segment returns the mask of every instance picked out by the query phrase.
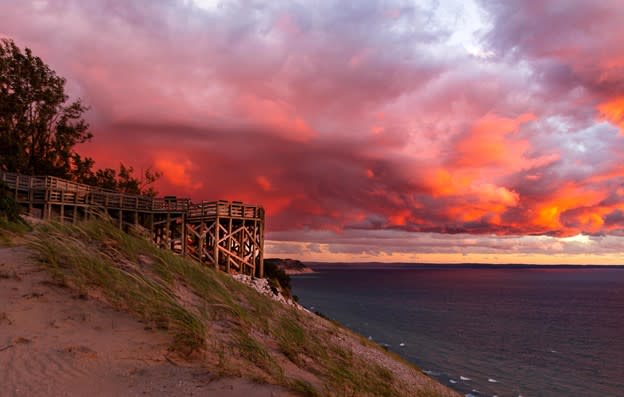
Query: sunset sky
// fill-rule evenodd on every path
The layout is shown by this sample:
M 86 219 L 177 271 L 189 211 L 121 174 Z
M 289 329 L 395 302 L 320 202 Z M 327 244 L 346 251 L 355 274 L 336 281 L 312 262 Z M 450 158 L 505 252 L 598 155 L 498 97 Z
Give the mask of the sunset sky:
M 584 1 L 564 0 L 323 1 L 111 0 L 0 0 L 0 37 L 12 38 L 19 47 L 28 47 L 67 80 L 68 93 L 92 106 L 87 115 L 95 139 L 78 150 L 94 158 L 98 167 L 116 167 L 120 161 L 138 168 L 152 166 L 165 172 L 157 190 L 198 200 L 230 199 L 263 204 L 267 212 L 267 255 L 317 261 L 513 262 L 532 263 L 624 263 L 624 7 L 621 0 Z

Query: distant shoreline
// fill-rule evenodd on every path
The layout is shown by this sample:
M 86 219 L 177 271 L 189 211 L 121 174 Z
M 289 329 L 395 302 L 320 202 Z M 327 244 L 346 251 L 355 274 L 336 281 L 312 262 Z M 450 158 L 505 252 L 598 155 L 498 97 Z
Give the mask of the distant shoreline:
M 313 270 L 324 268 L 335 268 L 339 267 L 350 268 L 396 268 L 429 269 L 530 269 L 624 269 L 624 264 L 616 265 L 602 265 L 590 264 L 584 265 L 562 264 L 544 265 L 546 264 L 495 264 L 473 263 L 451 263 L 447 264 L 433 263 L 407 263 L 395 262 L 391 263 L 377 262 L 304 262 L 306 266 Z
M 307 266 L 301 261 L 287 258 L 264 258 L 265 268 L 269 268 L 275 266 L 280 269 L 286 274 L 290 276 L 293 275 L 303 275 L 317 272 Z
M 301 270 L 289 270 L 291 269 L 285 270 L 285 273 L 290 276 L 297 275 L 304 275 L 317 273 L 318 272 L 309 267 L 305 268 L 307 269 Z

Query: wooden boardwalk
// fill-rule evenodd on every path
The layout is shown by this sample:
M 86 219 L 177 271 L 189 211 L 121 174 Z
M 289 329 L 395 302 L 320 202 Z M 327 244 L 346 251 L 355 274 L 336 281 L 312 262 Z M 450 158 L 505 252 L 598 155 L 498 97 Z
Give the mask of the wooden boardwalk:
M 72 223 L 92 217 L 97 213 L 106 213 L 122 228 L 141 226 L 150 232 L 153 242 L 157 245 L 230 273 L 238 273 L 264 277 L 263 253 L 264 241 L 264 209 L 260 206 L 222 200 L 196 203 L 186 199 L 169 196 L 158 198 L 121 193 L 102 189 L 50 176 L 30 176 L 0 171 L 0 179 L 13 194 L 16 201 L 31 216 L 47 220 Z

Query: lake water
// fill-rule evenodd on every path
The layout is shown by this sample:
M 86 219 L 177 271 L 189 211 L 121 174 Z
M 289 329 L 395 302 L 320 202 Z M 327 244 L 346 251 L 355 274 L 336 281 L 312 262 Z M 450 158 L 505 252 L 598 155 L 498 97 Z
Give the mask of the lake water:
M 519 269 L 405 266 L 342 266 L 317 266 L 318 274 L 293 277 L 293 289 L 303 305 L 338 321 L 357 332 L 387 346 L 418 366 L 438 380 L 463 393 L 477 396 L 620 397 L 624 396 L 624 269 L 523 268 Z

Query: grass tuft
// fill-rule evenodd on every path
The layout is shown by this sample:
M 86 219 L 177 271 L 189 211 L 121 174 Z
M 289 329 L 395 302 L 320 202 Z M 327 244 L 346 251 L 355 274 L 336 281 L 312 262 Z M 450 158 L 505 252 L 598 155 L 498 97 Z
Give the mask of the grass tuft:
M 307 381 L 299 379 L 294 379 L 289 382 L 289 386 L 291 390 L 296 392 L 305 397 L 317 397 L 320 395 L 314 386 Z
M 65 226 L 58 224 L 47 224 L 35 233 L 32 245 L 38 253 L 39 260 L 52 274 L 56 281 L 74 288 L 81 294 L 87 295 L 94 289 L 102 292 L 110 304 L 117 308 L 125 309 L 135 314 L 142 320 L 162 329 L 171 330 L 174 337 L 172 349 L 187 354 L 202 348 L 204 344 L 206 328 L 197 314 L 179 304 L 175 296 L 161 279 L 153 278 L 122 262 L 123 255 L 114 244 L 124 240 L 116 239 L 114 227 L 103 223 L 99 229 L 92 224 L 87 223 L 79 226 Z M 104 246 L 92 247 L 93 241 L 102 241 Z
M 236 346 L 241 356 L 250 362 L 254 363 L 257 367 L 261 369 L 273 379 L 282 381 L 284 377 L 283 370 L 275 361 L 271 354 L 267 351 L 265 347 L 248 334 L 241 332 L 239 332 L 235 339 Z
M 13 245 L 15 239 L 21 237 L 33 229 L 26 223 L 20 219 L 13 221 L 8 218 L 0 213 L 0 246 L 8 246 Z

